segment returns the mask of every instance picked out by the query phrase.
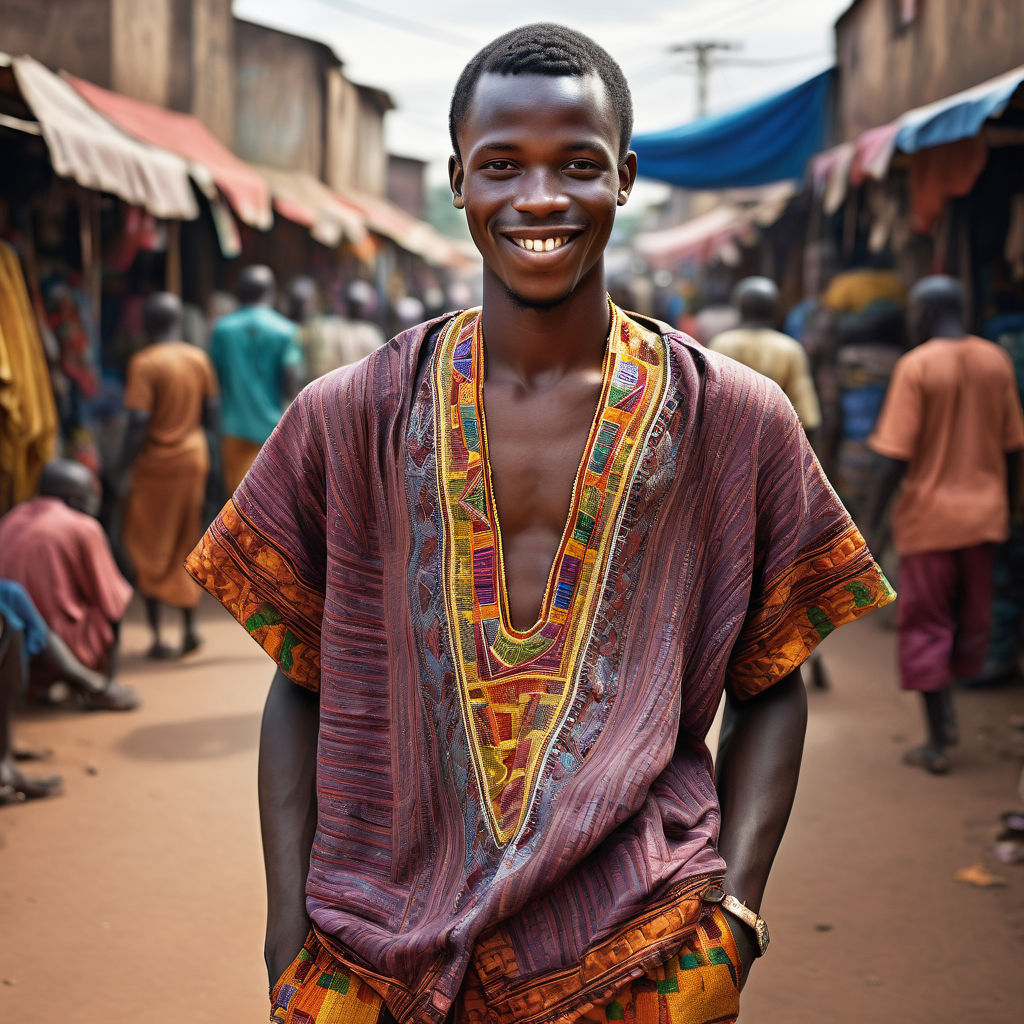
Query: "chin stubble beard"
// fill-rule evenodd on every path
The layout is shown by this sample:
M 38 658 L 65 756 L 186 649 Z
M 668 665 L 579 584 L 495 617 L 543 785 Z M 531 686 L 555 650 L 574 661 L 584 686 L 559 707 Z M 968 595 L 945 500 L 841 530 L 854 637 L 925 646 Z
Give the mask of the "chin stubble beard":
M 504 284 L 506 295 L 517 309 L 545 312 L 553 310 L 565 302 L 572 294 L 574 290 L 570 290 L 561 296 L 551 300 L 538 301 L 529 299 L 514 291 Z

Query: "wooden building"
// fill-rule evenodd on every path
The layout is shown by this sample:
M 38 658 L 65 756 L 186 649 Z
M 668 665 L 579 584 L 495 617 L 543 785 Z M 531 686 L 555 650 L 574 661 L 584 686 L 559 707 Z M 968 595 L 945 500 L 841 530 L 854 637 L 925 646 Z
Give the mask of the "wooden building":
M 855 0 L 837 21 L 835 29 L 837 64 L 840 70 L 836 117 L 837 142 L 852 140 L 864 131 L 892 121 L 908 110 L 945 98 L 1024 64 L 1024 2 L 1016 0 Z

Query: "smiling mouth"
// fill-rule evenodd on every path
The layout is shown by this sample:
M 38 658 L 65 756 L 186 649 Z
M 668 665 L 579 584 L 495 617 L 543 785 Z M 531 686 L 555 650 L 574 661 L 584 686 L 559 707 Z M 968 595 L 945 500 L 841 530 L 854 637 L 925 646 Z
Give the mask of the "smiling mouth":
M 573 237 L 567 234 L 562 236 L 543 238 L 512 238 L 511 240 L 519 247 L 528 251 L 535 252 L 551 252 L 563 246 Z

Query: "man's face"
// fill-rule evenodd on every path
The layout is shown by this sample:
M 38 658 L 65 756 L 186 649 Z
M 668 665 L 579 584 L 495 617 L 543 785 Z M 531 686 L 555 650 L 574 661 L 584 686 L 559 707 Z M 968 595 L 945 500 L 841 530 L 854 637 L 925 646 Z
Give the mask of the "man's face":
M 632 152 L 619 162 L 620 125 L 603 82 L 597 77 L 486 74 L 479 79 L 458 137 L 462 162 L 451 157 L 450 178 L 456 207 L 465 209 L 468 225 L 487 269 L 521 305 L 549 309 L 567 298 L 590 273 L 602 273 L 602 256 L 612 229 L 616 207 L 625 202 L 636 174 L 636 157 Z

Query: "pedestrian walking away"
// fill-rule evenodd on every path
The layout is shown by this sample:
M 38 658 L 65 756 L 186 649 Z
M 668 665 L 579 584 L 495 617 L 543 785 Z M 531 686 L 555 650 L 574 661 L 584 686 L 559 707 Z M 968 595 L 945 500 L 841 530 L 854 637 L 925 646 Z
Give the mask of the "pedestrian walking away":
M 269 267 L 254 265 L 243 269 L 239 276 L 237 292 L 242 308 L 219 319 L 211 339 L 210 354 L 217 372 L 221 393 L 223 472 L 226 486 L 231 490 L 238 486 L 259 450 L 278 422 L 284 409 L 298 390 L 302 371 L 302 353 L 297 341 L 297 326 L 273 309 L 276 280 Z
M 965 299 L 961 284 L 950 277 L 935 276 L 922 279 L 911 292 L 908 319 L 914 349 L 899 359 L 870 445 L 884 460 L 869 519 L 870 536 L 879 536 L 890 500 L 900 490 L 891 518 L 893 542 L 900 557 L 901 598 L 898 609 L 900 687 L 922 694 L 927 742 L 906 752 L 904 760 L 939 775 L 949 770 L 948 749 L 958 742 L 951 688 L 954 678 L 975 676 L 983 667 L 991 622 L 993 549 L 1009 537 L 1012 505 L 1017 494 L 1020 452 L 1024 447 L 1024 419 L 1013 368 L 1007 352 L 990 342 L 969 335 L 965 327 Z
M 204 429 L 216 433 L 218 420 L 217 381 L 210 359 L 202 350 L 181 341 L 181 303 L 175 296 L 161 292 L 148 301 L 144 311 L 144 324 L 149 344 L 129 361 L 124 402 L 129 415 L 118 477 L 127 493 L 121 539 L 136 569 L 137 587 L 145 602 L 153 640 L 146 654 L 153 658 L 167 658 L 194 651 L 201 644 L 192 619 L 201 591 L 183 569 L 183 561 L 202 532 L 202 506 L 211 461 Z M 182 644 L 176 648 L 163 643 L 160 630 L 161 606 L 165 604 L 182 610 Z
M 259 788 L 268 890 L 267 958 L 273 1022 L 557 1022 L 732 1022 L 739 1012 L 740 988 L 769 937 L 759 906 L 795 793 L 807 713 L 799 666 L 829 631 L 891 601 L 894 595 L 822 474 L 791 405 L 774 382 L 655 321 L 626 314 L 607 297 L 604 257 L 617 209 L 627 203 L 636 175 L 630 91 L 617 63 L 590 39 L 559 25 L 520 27 L 488 44 L 463 70 L 450 107 L 452 195 L 483 258 L 483 304 L 414 327 L 358 363 L 315 380 L 298 397 L 188 561 L 189 572 L 220 600 L 277 663 L 262 725 Z M 716 769 L 704 740 L 723 693 L 728 707 Z

